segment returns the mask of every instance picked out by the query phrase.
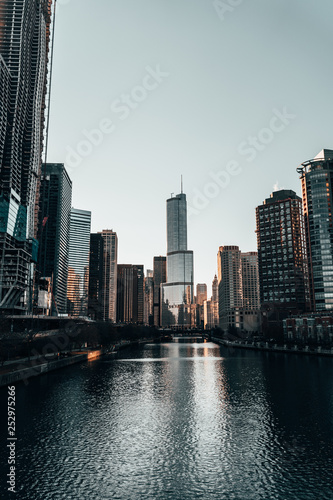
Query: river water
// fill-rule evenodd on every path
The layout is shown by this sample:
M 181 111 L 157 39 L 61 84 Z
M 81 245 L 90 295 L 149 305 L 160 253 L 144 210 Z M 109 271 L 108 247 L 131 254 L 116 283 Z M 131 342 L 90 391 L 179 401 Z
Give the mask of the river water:
M 30 380 L 27 386 L 20 382 L 16 387 L 17 458 L 16 495 L 6 491 L 7 457 L 6 432 L 2 433 L 0 456 L 2 465 L 0 497 L 35 500 L 106 500 L 110 499 L 129 500 L 151 499 L 194 500 L 198 499 L 231 500 L 303 500 L 333 499 L 333 363 L 331 359 L 290 354 L 266 353 L 227 349 L 212 343 L 170 343 L 123 350 L 117 359 L 109 358 L 70 367 Z M 6 430 L 6 388 L 1 388 L 1 429 Z

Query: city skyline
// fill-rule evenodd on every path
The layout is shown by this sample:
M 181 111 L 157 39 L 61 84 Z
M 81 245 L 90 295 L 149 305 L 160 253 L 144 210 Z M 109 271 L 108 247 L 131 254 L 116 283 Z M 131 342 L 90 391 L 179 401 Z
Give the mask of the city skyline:
M 92 232 L 112 226 L 119 236 L 119 262 L 142 262 L 147 270 L 152 267 L 153 255 L 164 255 L 166 241 L 164 200 L 178 189 L 180 174 L 184 175 L 184 190 L 187 194 L 189 213 L 188 227 L 189 245 L 195 256 L 194 281 L 210 285 L 216 271 L 216 254 L 219 245 L 238 244 L 244 252 L 256 250 L 255 207 L 275 188 L 293 189 L 300 196 L 301 184 L 296 169 L 302 162 L 315 156 L 320 149 L 330 147 L 331 131 L 329 120 L 331 68 L 327 63 L 331 38 L 329 23 L 332 6 L 329 1 L 311 2 L 241 3 L 223 16 L 212 3 L 182 1 L 174 5 L 159 1 L 151 2 L 80 2 L 80 25 L 76 24 L 77 0 L 57 2 L 57 12 L 48 161 L 64 162 L 73 182 L 73 204 L 92 211 Z M 77 151 L 81 141 L 86 141 L 85 157 L 66 165 L 69 151 Z M 146 237 L 139 248 L 135 245 L 143 231 Z M 308 72 L 311 67 L 320 69 L 320 77 Z M 133 207 L 140 224 L 134 224 Z M 123 101 L 132 94 L 128 105 Z

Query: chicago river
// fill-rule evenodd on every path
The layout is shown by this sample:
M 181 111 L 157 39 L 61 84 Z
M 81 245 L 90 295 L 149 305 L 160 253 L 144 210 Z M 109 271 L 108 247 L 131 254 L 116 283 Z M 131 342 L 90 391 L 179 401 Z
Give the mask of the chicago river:
M 31 500 L 102 499 L 137 500 L 141 499 L 178 500 L 212 499 L 216 500 L 329 499 L 333 498 L 333 396 L 332 359 L 228 349 L 209 342 L 201 343 L 179 341 L 165 344 L 151 344 L 121 351 L 117 358 L 105 357 L 99 360 L 70 367 L 31 379 L 26 387 L 23 383 L 16 384 L 16 488 L 18 498 Z M 3 438 L 1 449 L 2 464 L 7 462 L 6 443 Z M 1 426 L 5 428 L 6 408 L 1 406 Z M 3 473 L 1 491 L 6 489 Z M 6 401 L 4 386 L 1 405 Z

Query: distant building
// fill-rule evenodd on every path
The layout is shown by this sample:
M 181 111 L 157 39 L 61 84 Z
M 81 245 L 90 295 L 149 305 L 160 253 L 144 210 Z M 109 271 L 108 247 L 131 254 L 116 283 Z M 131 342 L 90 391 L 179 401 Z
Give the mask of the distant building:
M 196 289 L 196 304 L 201 305 L 203 305 L 203 303 L 206 299 L 207 301 L 207 285 L 205 284 L 197 284 Z
M 187 249 L 187 209 L 186 196 L 183 192 L 167 200 L 167 282 L 163 283 L 161 287 L 162 292 L 161 303 L 162 327 L 173 326 L 183 328 L 190 328 L 193 323 L 191 303 L 193 303 L 193 252 Z
M 144 324 L 146 325 L 153 326 L 154 322 L 154 287 L 153 274 L 154 276 L 153 270 L 147 270 L 147 275 L 144 279 Z
M 301 177 L 307 251 L 309 275 L 311 310 L 320 312 L 333 309 L 333 222 L 332 213 L 333 191 L 333 150 L 323 149 L 314 159 L 304 162 L 297 170 Z
M 102 306 L 103 310 L 102 317 L 103 321 L 116 322 L 116 312 L 117 290 L 117 265 L 118 243 L 117 233 L 112 230 L 104 230 L 100 233 L 103 239 L 103 277 L 102 300 Z
M 45 291 L 45 283 L 48 288 L 51 282 L 52 304 L 52 309 L 51 314 L 55 315 L 59 314 L 63 314 L 67 312 L 67 291 L 68 269 L 69 236 L 70 226 L 70 214 L 72 198 L 72 183 L 63 164 L 53 164 L 50 163 L 42 165 L 42 172 L 40 186 L 39 213 L 38 222 L 38 232 L 39 250 L 37 271 L 39 291 Z
M 259 280 L 258 257 L 257 252 L 248 252 L 244 253 L 241 253 L 242 279 L 243 310 L 243 329 L 246 331 L 259 331 L 260 325 L 260 299 Z
M 215 274 L 212 284 L 212 296 L 210 300 L 205 300 L 203 306 L 203 321 L 204 329 L 211 329 L 219 326 L 219 313 L 218 290 L 218 279 Z
M 263 314 L 263 328 L 271 331 L 275 328 L 281 329 L 282 319 L 293 313 L 299 313 L 307 310 L 309 306 L 309 292 L 307 254 L 306 250 L 304 220 L 302 209 L 302 201 L 293 190 L 281 190 L 275 192 L 260 205 L 256 209 L 256 231 L 257 235 L 260 291 L 261 306 Z
M 90 236 L 90 246 L 89 269 L 89 280 L 88 303 L 88 316 L 95 320 L 103 320 L 103 263 L 104 241 L 102 235 L 99 233 L 92 233 Z
M 144 272 L 143 265 L 121 264 L 117 266 L 117 322 L 126 323 L 143 324 L 144 314 Z
M 71 316 L 88 316 L 89 268 L 90 239 L 91 217 L 91 212 L 89 211 L 72 208 L 70 214 L 69 256 L 68 265 L 68 284 L 67 288 L 68 312 Z
M 220 246 L 218 254 L 218 269 L 219 291 L 219 321 L 221 328 L 225 331 L 232 327 L 238 330 L 243 328 L 243 302 L 242 279 L 241 254 L 238 246 Z
M 160 315 L 161 305 L 161 284 L 167 282 L 166 267 L 166 256 L 155 256 L 153 262 L 153 275 L 154 297 L 154 326 L 161 327 L 161 319 Z

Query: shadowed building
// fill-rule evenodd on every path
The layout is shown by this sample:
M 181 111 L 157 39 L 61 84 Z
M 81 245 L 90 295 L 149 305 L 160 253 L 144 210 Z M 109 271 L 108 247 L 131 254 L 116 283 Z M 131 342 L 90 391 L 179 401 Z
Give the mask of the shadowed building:
M 304 220 L 302 208 L 302 201 L 293 190 L 281 190 L 272 193 L 270 197 L 265 200 L 263 204 L 256 208 L 256 229 L 257 237 L 261 311 L 262 309 L 263 332 L 276 330 L 276 334 L 282 332 L 282 320 L 292 313 L 298 314 L 309 309 L 309 292 L 307 254 L 306 250 Z
M 95 320 L 103 320 L 103 305 L 102 301 L 103 279 L 103 236 L 99 233 L 92 233 L 90 236 L 90 247 L 89 270 L 89 281 L 88 304 L 88 316 Z
M 118 241 L 117 234 L 111 230 L 104 230 L 100 233 L 103 239 L 103 283 L 102 294 L 103 320 L 106 321 L 116 322 L 116 312 L 117 290 L 117 261 Z
M 117 322 L 128 323 L 142 324 L 144 317 L 144 270 L 142 265 L 121 264 L 117 266 Z
M 52 300 L 51 314 L 55 315 L 59 313 L 63 314 L 67 312 L 67 291 L 70 214 L 72 198 L 72 183 L 63 164 L 43 164 L 40 188 L 39 213 L 38 235 L 39 247 L 38 272 L 39 284 L 39 291 L 45 291 L 43 283 L 51 282 Z
M 153 274 L 154 296 L 154 326 L 161 326 L 161 319 L 160 315 L 161 305 L 161 284 L 166 282 L 167 278 L 166 271 L 166 256 L 155 256 L 153 262 Z

